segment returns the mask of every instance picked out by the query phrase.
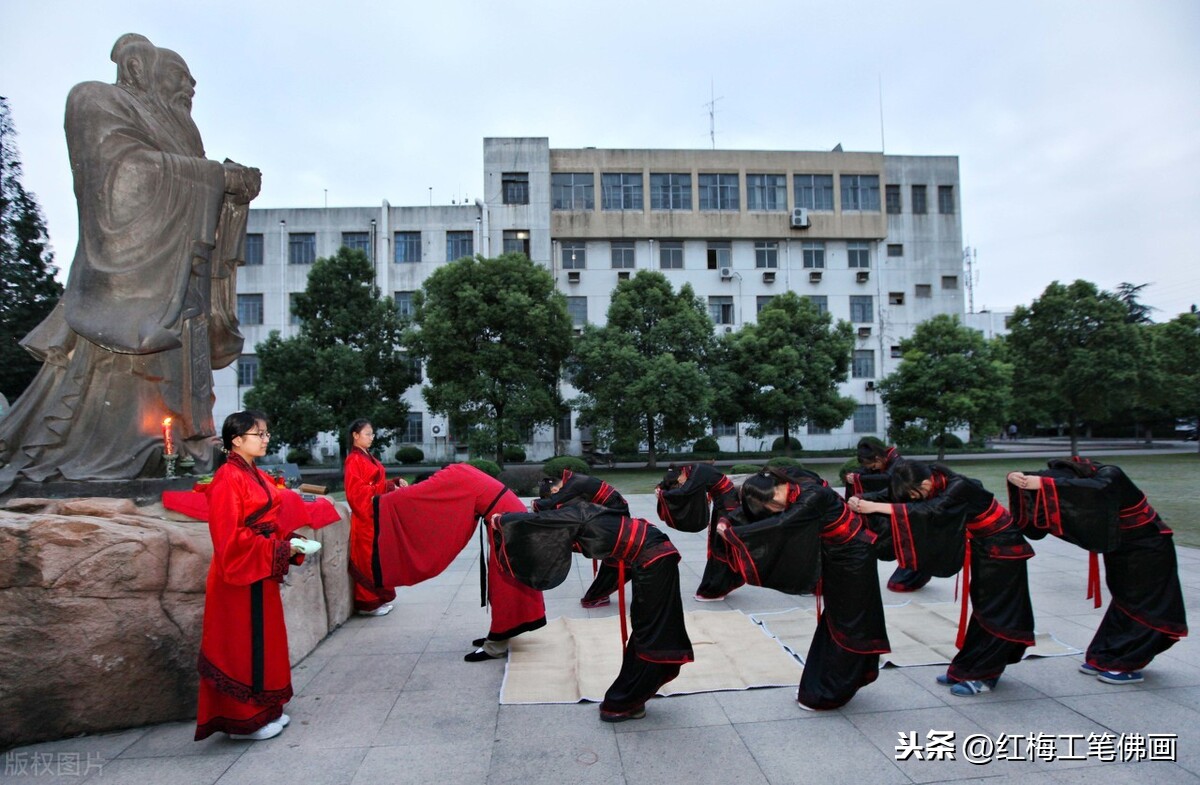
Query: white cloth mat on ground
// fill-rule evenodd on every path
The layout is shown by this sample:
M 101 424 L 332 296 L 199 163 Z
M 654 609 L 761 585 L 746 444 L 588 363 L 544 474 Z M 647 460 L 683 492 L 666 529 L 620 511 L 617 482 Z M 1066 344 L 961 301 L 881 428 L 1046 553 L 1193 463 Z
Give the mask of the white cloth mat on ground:
M 599 702 L 619 671 L 623 654 L 618 616 L 599 618 L 556 618 L 539 630 L 518 636 L 511 641 L 506 672 L 500 695 L 500 704 Z M 683 665 L 679 677 L 664 686 L 658 694 L 668 695 L 773 686 L 793 686 L 799 683 L 802 666 L 748 616 L 738 611 L 704 612 L 685 612 L 685 621 L 696 661 Z
M 958 651 L 955 645 L 960 607 L 958 602 L 924 604 L 911 602 L 901 605 L 888 605 L 884 608 L 888 635 L 892 651 L 881 656 L 881 664 L 890 664 L 899 667 L 940 664 L 948 664 Z M 751 618 L 802 661 L 806 655 L 816 626 L 816 613 L 812 610 L 796 608 L 787 611 L 751 614 Z M 1046 657 L 1079 654 L 1080 650 L 1060 643 L 1052 634 L 1035 632 L 1035 645 L 1026 650 L 1025 657 Z

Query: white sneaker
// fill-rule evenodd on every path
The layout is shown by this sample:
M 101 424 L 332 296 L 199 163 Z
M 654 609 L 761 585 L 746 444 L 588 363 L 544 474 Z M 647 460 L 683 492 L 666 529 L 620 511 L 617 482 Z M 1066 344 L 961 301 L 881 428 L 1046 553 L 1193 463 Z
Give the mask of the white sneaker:
M 720 602 L 726 599 L 728 594 L 717 597 L 705 597 L 698 594 L 694 595 L 694 600 L 700 602 Z
M 282 727 L 287 727 L 290 723 L 290 716 L 284 713 L 275 721 Z
M 277 721 L 267 723 L 267 724 L 252 733 L 246 734 L 228 734 L 229 738 L 235 740 L 249 740 L 256 741 L 269 739 L 279 735 L 283 731 L 283 726 Z
M 393 610 L 393 605 L 389 604 L 385 604 L 371 611 L 358 611 L 357 614 L 361 616 L 376 617 L 385 616 Z

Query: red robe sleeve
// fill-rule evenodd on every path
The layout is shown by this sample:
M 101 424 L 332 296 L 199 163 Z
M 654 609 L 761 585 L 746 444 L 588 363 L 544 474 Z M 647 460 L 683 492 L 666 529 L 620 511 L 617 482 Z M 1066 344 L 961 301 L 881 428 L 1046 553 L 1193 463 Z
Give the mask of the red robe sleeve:
M 246 519 L 265 505 L 269 494 L 272 501 L 272 511 L 260 519 L 265 523 L 272 520 L 279 505 L 273 486 L 269 483 L 263 488 L 244 470 L 227 464 L 214 480 L 209 499 L 210 506 L 209 527 L 214 549 L 213 560 L 225 582 L 234 585 L 249 585 L 266 578 L 280 580 L 287 571 L 290 555 L 290 543 L 272 536 L 264 536 L 246 525 Z

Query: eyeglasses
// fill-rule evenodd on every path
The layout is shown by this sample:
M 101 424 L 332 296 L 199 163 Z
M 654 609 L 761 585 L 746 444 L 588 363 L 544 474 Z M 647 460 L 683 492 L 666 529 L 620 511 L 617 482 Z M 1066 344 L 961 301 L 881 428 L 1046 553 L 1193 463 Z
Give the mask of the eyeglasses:
M 253 431 L 240 434 L 243 436 L 254 436 L 262 440 L 268 440 L 271 438 L 271 434 L 266 431 Z

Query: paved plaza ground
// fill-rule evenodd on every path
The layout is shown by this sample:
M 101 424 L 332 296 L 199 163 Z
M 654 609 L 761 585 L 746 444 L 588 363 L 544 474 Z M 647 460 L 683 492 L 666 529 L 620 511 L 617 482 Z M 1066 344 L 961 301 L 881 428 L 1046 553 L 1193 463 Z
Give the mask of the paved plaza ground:
M 957 698 L 933 681 L 941 667 L 888 668 L 841 710 L 814 714 L 797 708 L 794 687 L 687 695 L 650 701 L 645 719 L 614 725 L 600 723 L 596 704 L 498 706 L 505 662 L 464 663 L 470 640 L 487 632 L 488 616 L 479 606 L 477 547 L 472 544 L 441 577 L 400 591 L 394 612 L 384 618 L 351 618 L 292 671 L 296 695 L 287 708 L 293 724 L 274 740 L 238 743 L 220 735 L 194 743 L 192 723 L 171 723 L 18 748 L 3 755 L 0 783 L 90 783 L 94 785 L 222 785 L 276 783 L 335 785 L 555 783 L 716 784 L 995 782 L 1019 778 L 1022 783 L 1200 783 L 1200 659 L 1194 639 L 1186 639 L 1153 662 L 1140 686 L 1110 686 L 1077 672 L 1080 656 L 1027 660 L 1009 668 L 995 692 L 971 698 Z M 1102 614 L 1085 599 L 1087 554 L 1058 540 L 1034 542 L 1037 555 L 1029 564 L 1037 628 L 1076 648 L 1085 648 Z M 682 554 L 681 575 L 685 609 L 763 611 L 814 606 L 812 597 L 798 598 L 745 586 L 717 604 L 691 600 L 705 562 L 705 535 L 669 532 Z M 547 617 L 616 615 L 616 606 L 586 611 L 577 602 L 591 578 L 590 563 L 580 559 L 567 582 L 547 594 Z M 1180 571 L 1189 608 L 1200 608 L 1200 550 L 1180 548 Z M 885 603 L 951 601 L 955 580 L 936 579 L 915 595 L 884 594 Z M 929 760 L 931 732 L 952 733 L 952 760 Z M 633 513 L 656 521 L 652 495 L 630 496 Z M 903 731 L 919 752 L 897 761 Z M 1042 752 L 1030 752 L 1024 738 L 1041 733 Z M 971 763 L 968 750 L 991 762 Z M 894 565 L 880 564 L 881 581 Z

